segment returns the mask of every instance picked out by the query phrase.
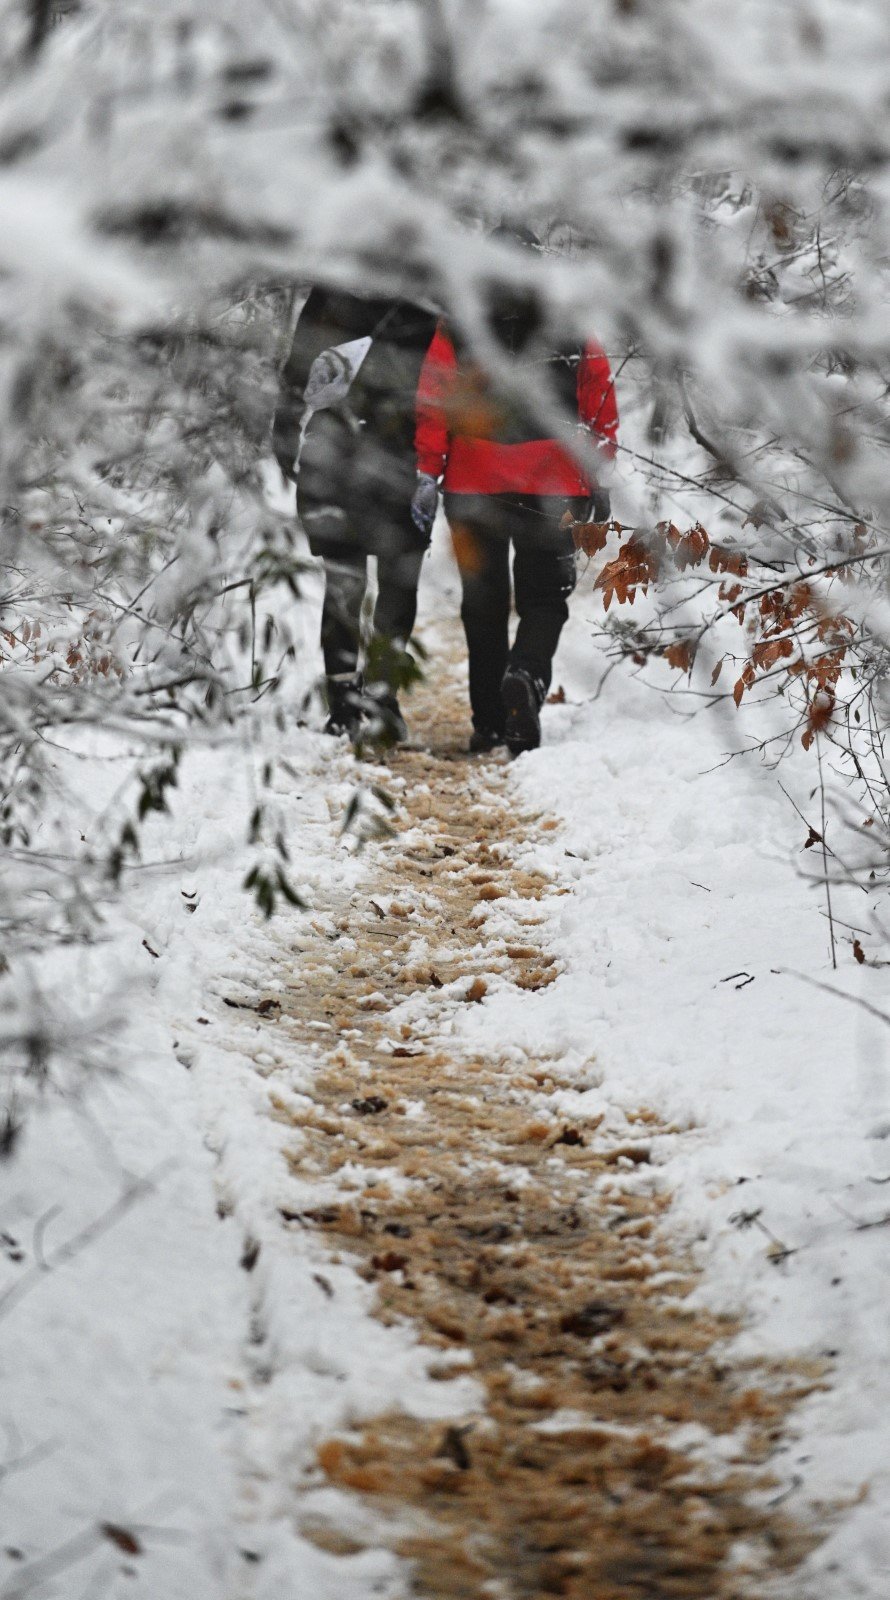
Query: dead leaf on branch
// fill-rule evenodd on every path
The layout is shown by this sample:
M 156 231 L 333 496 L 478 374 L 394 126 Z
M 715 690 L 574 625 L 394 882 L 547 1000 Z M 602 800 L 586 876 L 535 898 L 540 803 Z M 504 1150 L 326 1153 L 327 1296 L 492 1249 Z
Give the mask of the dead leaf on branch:
M 125 1553 L 132 1556 L 139 1555 L 142 1551 L 142 1544 L 135 1534 L 125 1527 L 109 1522 L 100 1524 L 100 1531 L 103 1536 Z
M 711 546 L 709 536 L 699 521 L 684 534 L 673 523 L 661 522 L 656 525 L 656 532 L 662 535 L 679 572 L 701 565 Z
M 691 673 L 695 658 L 696 650 L 696 642 L 690 638 L 674 641 L 663 650 L 664 657 L 670 666 L 678 670 Z
M 761 499 L 752 506 L 742 524 L 743 527 L 749 525 L 757 529 L 765 525 L 770 526 L 776 522 L 784 522 L 788 520 L 785 512 L 779 507 Z
M 807 724 L 802 735 L 801 742 L 804 749 L 809 750 L 817 733 L 825 729 L 830 722 L 837 699 L 832 688 L 819 688 L 814 696 L 809 706 L 807 716 Z
M 710 547 L 709 560 L 710 570 L 715 573 L 722 572 L 731 574 L 741 578 L 747 577 L 748 571 L 748 559 L 743 553 L 731 550 L 714 542 Z
M 800 617 L 803 613 L 813 603 L 813 592 L 810 583 L 803 581 L 794 585 L 787 600 L 785 607 L 785 612 L 788 618 L 793 619 Z
M 597 522 L 580 523 L 571 521 L 571 530 L 575 548 L 590 558 L 605 548 L 610 531 L 614 528 L 620 531 L 619 525 L 608 522 L 597 523 Z
M 605 564 L 594 584 L 603 593 L 604 609 L 608 610 L 613 598 L 620 604 L 633 604 L 638 588 L 645 594 L 650 584 L 659 580 L 666 558 L 680 572 L 699 566 L 711 551 L 711 570 L 734 572 L 743 577 L 747 572 L 746 558 L 712 545 L 708 533 L 699 521 L 684 533 L 673 522 L 661 521 L 651 531 L 633 534 L 620 548 L 617 558 Z M 603 549 L 611 532 L 620 534 L 627 530 L 617 521 L 581 524 L 573 522 L 567 512 L 562 519 L 561 527 L 571 526 L 576 547 L 591 556 Z
M 843 614 L 829 614 L 822 617 L 817 625 L 816 634 L 820 641 L 846 647 L 847 642 L 855 634 L 855 626 L 851 618 Z
M 637 538 L 633 537 L 623 544 L 616 559 L 606 564 L 597 577 L 594 587 L 603 591 L 604 610 L 608 610 L 613 596 L 620 603 L 633 604 L 638 588 L 646 594 L 651 583 L 655 582 L 659 575 L 658 556 Z
M 755 680 L 755 670 L 752 663 L 748 661 L 733 689 L 733 697 L 737 708 L 740 704 L 744 691 L 752 686 Z
M 794 646 L 791 638 L 784 636 L 778 639 L 763 638 L 755 644 L 752 654 L 753 665 L 765 673 L 780 660 L 793 655 L 794 651 Z

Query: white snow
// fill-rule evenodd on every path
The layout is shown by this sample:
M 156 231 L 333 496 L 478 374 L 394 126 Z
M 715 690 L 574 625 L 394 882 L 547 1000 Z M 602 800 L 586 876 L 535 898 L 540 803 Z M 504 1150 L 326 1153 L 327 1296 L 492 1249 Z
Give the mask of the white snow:
M 602 616 L 589 576 L 579 586 L 553 680 L 565 688 L 567 704 L 546 709 L 544 748 L 521 758 L 512 770 L 516 803 L 561 818 L 563 827 L 530 841 L 527 858 L 571 886 L 571 895 L 547 899 L 547 940 L 562 969 L 552 987 L 520 997 L 503 989 L 462 1015 L 462 1031 L 475 1048 L 509 1037 L 530 1054 L 561 1057 L 589 1087 L 574 1100 L 573 1115 L 586 1104 L 618 1127 L 622 1111 L 647 1105 L 686 1133 L 656 1141 L 654 1158 L 676 1198 L 673 1220 L 696 1245 L 706 1302 L 745 1314 L 739 1352 L 824 1358 L 829 1374 L 826 1390 L 803 1404 L 777 1466 L 794 1503 L 849 1501 L 794 1592 L 829 1600 L 883 1595 L 890 1570 L 890 1372 L 887 1361 L 888 1231 L 890 1224 L 890 1030 L 854 1003 L 858 997 L 887 1010 L 884 971 L 854 963 L 850 935 L 840 931 L 837 972 L 832 970 L 823 894 L 802 875 L 806 829 L 777 785 L 778 777 L 805 814 L 815 814 L 815 762 L 798 748 L 775 774 L 753 758 L 724 765 L 724 756 L 758 726 L 732 725 L 704 712 L 690 718 L 620 667 L 598 692 L 604 669 L 589 641 Z M 835 892 L 835 916 L 864 919 L 860 891 Z M 798 973 L 852 997 L 835 997 L 804 983 Z M 665 688 L 677 677 L 661 668 Z
M 339 835 L 339 819 L 360 770 L 342 746 L 293 728 L 287 753 L 300 782 L 281 776 L 278 797 L 306 910 L 263 924 L 242 890 L 245 771 L 224 752 L 189 756 L 172 817 L 157 820 L 148 836 L 157 866 L 140 872 L 91 957 L 58 954 L 56 978 L 69 971 L 72 1017 L 125 992 L 126 1026 L 107 1047 L 118 1068 L 78 1101 L 50 1097 L 29 1126 L 0 1214 L 5 1243 L 0 1292 L 33 1272 L 31 1292 L 0 1310 L 4 1391 L 4 1562 L 0 1596 L 127 1594 L 136 1568 L 144 1591 L 170 1600 L 311 1595 L 317 1600 L 403 1595 L 404 1568 L 384 1551 L 335 1558 L 300 1537 L 297 1509 L 357 1527 L 357 1506 L 328 1487 L 314 1464 L 318 1441 L 394 1404 L 422 1415 L 461 1415 L 477 1398 L 471 1371 L 434 1382 L 410 1329 L 383 1327 L 369 1315 L 374 1291 L 299 1224 L 280 1217 L 332 1197 L 289 1169 L 281 1126 L 269 1116 L 270 1075 L 282 1103 L 304 1106 L 324 1029 L 274 1042 L 253 1012 L 224 1005 L 279 991 L 313 924 L 329 929 L 385 846 L 357 854 Z M 706 1302 L 744 1313 L 740 1352 L 825 1358 L 828 1385 L 800 1408 L 777 1467 L 791 1506 L 847 1501 L 794 1593 L 818 1600 L 877 1600 L 890 1567 L 886 1303 L 890 1152 L 886 1027 L 854 1004 L 807 986 L 792 971 L 882 1004 L 882 972 L 854 965 L 846 935 L 833 974 L 821 901 L 800 871 L 805 828 L 769 772 L 752 761 L 722 762 L 740 726 L 663 699 L 621 667 L 609 674 L 589 637 L 600 614 L 589 574 L 581 583 L 556 667 L 567 703 L 546 708 L 544 748 L 516 762 L 509 779 L 516 806 L 560 818 L 560 829 L 532 834 L 524 854 L 561 889 L 534 907 L 560 975 L 548 989 L 520 993 L 493 974 L 482 1005 L 454 1003 L 454 1047 L 493 1049 L 506 1061 L 558 1055 L 575 1084 L 553 1096 L 553 1111 L 601 1119 L 604 1132 L 620 1134 L 626 1112 L 647 1105 L 678 1132 L 653 1140 L 653 1168 L 615 1167 L 611 1185 L 664 1184 L 675 1195 L 674 1226 L 697 1250 Z M 105 1232 L 51 1272 L 39 1270 L 138 1179 L 147 1185 Z M 427 612 L 456 607 L 454 577 L 441 550 L 427 580 Z M 804 814 L 812 804 L 813 760 L 797 752 L 780 774 Z M 108 782 L 80 775 L 81 825 L 106 804 Z M 96 1531 L 101 1522 L 132 1531 L 143 1548 L 134 1558 Z M 498 900 L 485 908 L 493 930 L 517 909 Z

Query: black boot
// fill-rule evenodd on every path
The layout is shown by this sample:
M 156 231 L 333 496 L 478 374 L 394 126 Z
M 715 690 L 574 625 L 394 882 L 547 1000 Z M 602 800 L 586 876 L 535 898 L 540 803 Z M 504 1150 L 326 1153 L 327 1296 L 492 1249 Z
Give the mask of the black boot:
M 540 711 L 545 695 L 545 688 L 543 683 L 522 667 L 509 667 L 502 681 L 501 691 L 506 717 L 504 740 L 512 756 L 516 756 L 523 752 L 537 748 L 540 744 Z
M 369 741 L 386 747 L 404 743 L 408 740 L 408 731 L 395 690 L 377 686 L 365 692 L 364 707 L 368 721 L 365 732 Z
M 361 676 L 356 673 L 326 677 L 326 693 L 329 713 L 323 732 L 333 736 L 347 735 L 351 740 L 357 739 L 360 731 L 363 707 Z
M 469 743 L 469 749 L 471 753 L 486 753 L 499 746 L 504 744 L 504 734 L 503 730 L 474 727 Z

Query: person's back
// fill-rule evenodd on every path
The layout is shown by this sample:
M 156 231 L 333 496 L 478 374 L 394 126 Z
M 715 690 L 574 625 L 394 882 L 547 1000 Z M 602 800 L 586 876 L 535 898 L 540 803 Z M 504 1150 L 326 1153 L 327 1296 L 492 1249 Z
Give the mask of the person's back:
M 301 431 L 305 428 L 304 449 L 318 461 L 322 453 L 317 447 L 311 452 L 309 442 L 322 431 L 322 424 L 333 416 L 342 428 L 360 424 L 363 443 L 388 450 L 395 458 L 393 465 L 399 476 L 411 462 L 417 386 L 421 367 L 437 325 L 435 312 L 407 301 L 361 296 L 334 288 L 313 287 L 299 316 L 291 349 L 281 373 L 279 400 L 273 430 L 273 447 L 280 464 L 290 472 L 299 447 Z M 314 363 L 323 352 L 370 338 L 370 346 L 344 398 L 307 417 L 306 387 Z M 344 463 L 339 458 L 328 465 L 339 474 Z
M 297 480 L 299 514 L 313 553 L 325 562 L 326 584 L 322 631 L 331 731 L 356 731 L 363 707 L 358 669 L 360 616 L 367 583 L 367 556 L 378 557 L 378 595 L 374 621 L 375 633 L 400 651 L 406 645 L 414 624 L 420 567 L 427 544 L 412 521 L 410 504 L 414 481 L 413 437 L 417 386 L 422 364 L 437 324 L 435 312 L 410 301 L 360 296 L 334 288 L 313 287 L 298 319 L 292 346 L 281 373 L 280 396 L 273 427 L 273 450 L 284 474 Z M 394 694 L 380 693 L 374 709 L 381 706 L 393 732 L 401 735 L 403 727 Z
M 470 749 L 487 749 L 504 740 L 515 755 L 540 742 L 539 712 L 551 680 L 553 655 L 568 612 L 567 602 L 575 581 L 574 544 L 565 520 L 584 520 L 593 497 L 599 515 L 608 515 L 608 497 L 570 442 L 572 433 L 594 447 L 604 463 L 614 454 L 618 417 L 611 371 L 606 354 L 596 342 L 565 341 L 547 325 L 534 289 L 493 284 L 485 319 L 493 348 L 484 369 L 464 340 L 441 324 L 425 361 L 418 392 L 416 516 L 434 516 L 437 484 L 442 483 L 446 516 L 452 529 L 463 588 L 462 618 L 467 638 L 474 731 Z M 518 627 L 512 648 L 509 642 L 511 546 Z

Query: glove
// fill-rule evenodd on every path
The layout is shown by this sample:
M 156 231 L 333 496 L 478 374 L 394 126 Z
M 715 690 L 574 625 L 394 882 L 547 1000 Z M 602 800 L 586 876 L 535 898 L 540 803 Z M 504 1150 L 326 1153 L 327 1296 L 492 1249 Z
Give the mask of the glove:
M 598 487 L 592 491 L 592 496 L 587 513 L 587 517 L 590 522 L 601 524 L 607 522 L 611 519 L 611 505 L 609 489 Z
M 438 482 L 430 473 L 418 472 L 417 482 L 411 502 L 411 517 L 416 528 L 426 539 L 430 537 L 438 506 Z

